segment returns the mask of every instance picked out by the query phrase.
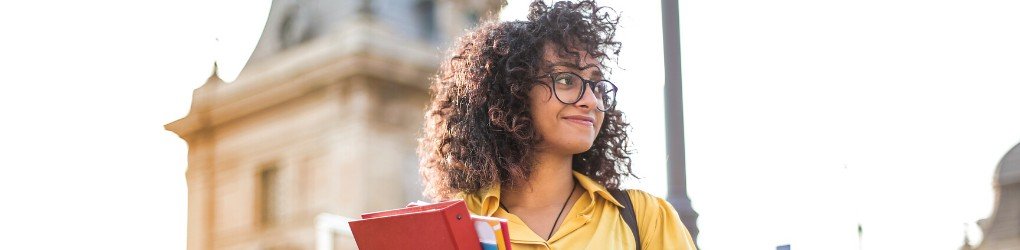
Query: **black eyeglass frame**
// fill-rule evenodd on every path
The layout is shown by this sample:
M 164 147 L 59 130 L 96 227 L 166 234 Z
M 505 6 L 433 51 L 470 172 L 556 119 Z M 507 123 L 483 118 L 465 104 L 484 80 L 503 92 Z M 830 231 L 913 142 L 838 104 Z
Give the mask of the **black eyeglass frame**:
M 605 106 L 605 109 L 600 109 L 597 104 L 595 109 L 602 112 L 606 112 L 614 109 L 617 103 L 616 96 L 618 89 L 616 85 L 610 81 L 605 79 L 596 81 L 589 80 L 573 72 L 555 72 L 544 75 L 550 79 L 550 84 L 543 82 L 541 83 L 549 87 L 556 99 L 565 104 L 575 104 L 581 100 L 586 92 L 589 86 L 594 90 L 597 84 L 601 82 L 606 82 L 612 88 L 605 93 L 611 94 L 612 98 L 612 103 L 608 104 L 598 96 L 594 96 Z M 580 94 L 572 101 L 568 102 L 561 99 L 554 86 L 556 83 L 556 76 L 561 75 L 562 74 L 571 74 L 578 78 L 582 83 Z M 593 94 L 597 94 L 593 90 Z

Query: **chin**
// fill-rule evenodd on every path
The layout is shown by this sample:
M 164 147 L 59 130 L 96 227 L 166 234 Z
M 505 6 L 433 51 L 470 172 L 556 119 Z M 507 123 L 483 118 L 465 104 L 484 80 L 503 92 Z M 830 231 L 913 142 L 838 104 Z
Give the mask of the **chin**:
M 580 142 L 571 144 L 567 149 L 572 154 L 579 154 L 587 151 L 590 150 L 593 145 L 593 141 L 589 141 L 585 142 Z

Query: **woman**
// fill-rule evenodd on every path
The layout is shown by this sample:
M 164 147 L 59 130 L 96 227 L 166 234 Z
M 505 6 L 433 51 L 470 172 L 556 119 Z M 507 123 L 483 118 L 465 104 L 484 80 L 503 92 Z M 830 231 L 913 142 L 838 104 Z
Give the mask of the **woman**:
M 432 87 L 434 97 L 425 117 L 426 123 L 418 150 L 422 160 L 421 172 L 426 185 L 426 195 L 436 200 L 464 199 L 472 213 L 508 219 L 512 249 L 636 249 L 640 243 L 640 249 L 694 249 L 690 236 L 672 206 L 664 200 L 639 190 L 628 190 L 629 201 L 615 198 L 609 192 L 617 188 L 622 177 L 632 175 L 629 158 L 627 128 L 622 112 L 615 109 L 616 85 L 604 79 L 605 61 L 619 53 L 620 43 L 613 39 L 619 19 L 592 1 L 558 2 L 550 6 L 538 1 L 531 4 L 527 21 L 485 23 L 460 39 L 451 52 L 451 58 L 443 63 Z M 634 211 L 637 237 L 622 215 L 623 211 Z

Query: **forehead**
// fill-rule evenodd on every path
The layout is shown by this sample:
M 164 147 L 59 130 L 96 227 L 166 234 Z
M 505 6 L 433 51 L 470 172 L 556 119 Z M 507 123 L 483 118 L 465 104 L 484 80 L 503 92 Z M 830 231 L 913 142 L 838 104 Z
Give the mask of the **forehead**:
M 579 61 L 570 54 L 560 55 L 561 46 L 556 45 L 548 42 L 543 49 L 543 58 L 546 64 L 545 69 L 560 69 L 562 68 L 573 69 L 581 71 L 592 71 L 596 74 L 601 75 L 601 68 L 598 60 L 583 50 L 572 50 L 569 52 L 575 52 L 579 53 Z

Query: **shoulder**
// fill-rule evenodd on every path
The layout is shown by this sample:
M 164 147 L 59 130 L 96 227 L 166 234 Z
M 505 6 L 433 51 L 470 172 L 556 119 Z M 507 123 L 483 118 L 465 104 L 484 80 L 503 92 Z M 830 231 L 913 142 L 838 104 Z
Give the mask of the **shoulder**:
M 635 211 L 639 218 L 653 216 L 657 217 L 662 216 L 677 216 L 676 212 L 673 208 L 672 205 L 663 198 L 656 196 L 644 191 L 636 189 L 628 189 L 626 191 L 629 195 Z
M 681 221 L 677 212 L 671 204 L 664 199 L 641 190 L 632 189 L 627 191 L 631 199 L 632 204 L 638 220 L 638 229 L 641 235 L 642 245 L 648 247 L 648 249 L 673 248 L 680 249 L 695 249 L 691 236 Z

